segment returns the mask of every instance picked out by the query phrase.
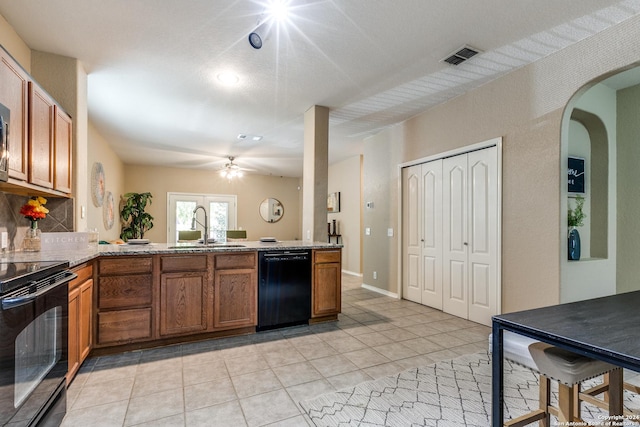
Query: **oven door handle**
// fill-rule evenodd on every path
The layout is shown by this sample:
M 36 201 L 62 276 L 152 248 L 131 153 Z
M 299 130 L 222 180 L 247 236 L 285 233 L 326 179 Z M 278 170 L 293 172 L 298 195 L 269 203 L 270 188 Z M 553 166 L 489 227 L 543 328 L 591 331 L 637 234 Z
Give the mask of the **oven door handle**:
M 11 298 L 4 298 L 2 301 L 2 309 L 7 310 L 15 308 L 20 306 L 25 305 L 31 302 L 37 298 L 37 293 L 33 293 L 28 295 L 19 297 Z
M 40 289 L 36 292 L 28 294 L 23 296 L 15 297 L 10 297 L 2 299 L 2 309 L 7 310 L 31 303 L 34 300 L 39 296 L 60 285 L 67 283 L 76 278 L 77 278 L 77 274 L 73 273 L 68 273 L 63 279 L 49 285 Z

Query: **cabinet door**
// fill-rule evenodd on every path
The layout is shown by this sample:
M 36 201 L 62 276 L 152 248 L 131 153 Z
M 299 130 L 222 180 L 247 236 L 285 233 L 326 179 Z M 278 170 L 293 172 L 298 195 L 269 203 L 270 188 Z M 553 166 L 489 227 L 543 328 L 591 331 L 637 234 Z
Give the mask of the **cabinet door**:
M 317 317 L 331 315 L 336 315 L 340 312 L 341 302 L 341 265 L 338 261 L 334 263 L 329 263 L 315 264 L 313 273 L 312 312 L 312 317 Z
M 214 277 L 214 309 L 213 318 L 214 328 L 219 329 L 226 329 L 255 326 L 257 322 L 257 278 L 256 269 L 215 270 Z
M 56 106 L 55 109 L 55 116 L 54 125 L 55 131 L 53 168 L 54 166 L 54 189 L 66 193 L 71 193 L 72 181 L 72 122 L 70 117 L 62 110 Z
M 205 330 L 207 326 L 206 318 L 207 274 L 203 272 L 188 273 L 166 273 L 161 275 L 160 294 L 160 335 L 171 335 L 191 333 Z
M 88 355 L 92 347 L 92 335 L 93 291 L 93 280 L 89 279 L 82 284 L 79 288 L 79 311 L 78 315 L 79 323 L 78 338 L 79 340 L 78 345 L 80 362 L 84 361 Z
M 69 292 L 68 301 L 69 299 L 68 316 L 68 360 L 67 385 L 72 380 L 80 365 L 79 338 L 79 324 L 80 302 L 80 288 L 76 288 Z
M 10 130 L 9 151 L 9 177 L 24 181 L 28 180 L 28 111 L 28 76 L 22 69 L 4 50 L 0 48 L 0 94 L 0 102 L 8 108 L 11 113 L 9 125 Z
M 29 131 L 31 143 L 29 153 L 29 182 L 36 185 L 51 189 L 53 188 L 53 165 L 51 159 L 53 159 L 53 136 L 54 104 L 50 97 L 36 85 L 30 82 L 29 101 Z

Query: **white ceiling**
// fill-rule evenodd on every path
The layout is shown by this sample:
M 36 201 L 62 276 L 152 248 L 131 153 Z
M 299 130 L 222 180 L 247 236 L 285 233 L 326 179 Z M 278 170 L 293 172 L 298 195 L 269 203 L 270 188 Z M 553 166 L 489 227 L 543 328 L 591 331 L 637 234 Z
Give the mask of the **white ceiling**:
M 361 153 L 363 138 L 578 41 L 640 13 L 640 0 L 290 0 L 291 13 L 287 24 L 273 25 L 265 13 L 267 0 L 0 0 L 0 12 L 32 49 L 80 59 L 88 74 L 89 117 L 125 163 L 218 169 L 224 165 L 227 156 L 235 156 L 237 164 L 265 175 L 302 176 L 303 114 L 313 104 L 330 107 L 330 163 Z M 485 52 L 455 68 L 440 60 L 466 43 Z M 223 87 L 215 77 L 227 69 L 238 74 L 240 81 L 236 87 Z M 259 22 L 264 44 L 261 50 L 252 49 L 246 38 Z M 239 133 L 264 136 L 260 142 L 236 139 Z

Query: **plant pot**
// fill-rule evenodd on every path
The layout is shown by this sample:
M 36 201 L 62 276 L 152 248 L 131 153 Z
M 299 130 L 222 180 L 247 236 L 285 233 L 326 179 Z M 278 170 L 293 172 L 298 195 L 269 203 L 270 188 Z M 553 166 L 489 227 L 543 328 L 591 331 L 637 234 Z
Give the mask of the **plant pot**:
M 569 229 L 568 238 L 568 260 L 580 260 L 581 251 L 580 236 L 578 230 L 573 227 Z

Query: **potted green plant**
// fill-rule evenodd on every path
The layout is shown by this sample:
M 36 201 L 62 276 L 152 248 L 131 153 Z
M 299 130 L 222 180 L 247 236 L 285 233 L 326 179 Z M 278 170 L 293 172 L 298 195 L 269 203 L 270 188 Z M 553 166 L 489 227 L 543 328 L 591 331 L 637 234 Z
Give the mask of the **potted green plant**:
M 575 208 L 568 207 L 568 215 L 567 217 L 569 230 L 568 235 L 568 260 L 579 260 L 580 258 L 581 247 L 580 242 L 580 236 L 576 227 L 583 226 L 586 215 L 583 210 L 585 201 L 584 197 L 580 196 L 575 196 Z
M 153 227 L 153 218 L 149 213 L 145 212 L 146 207 L 151 204 L 152 195 L 148 192 L 143 193 L 125 193 L 122 199 L 120 215 L 122 221 L 122 225 L 120 237 L 126 241 L 133 239 L 143 239 L 144 233 Z

